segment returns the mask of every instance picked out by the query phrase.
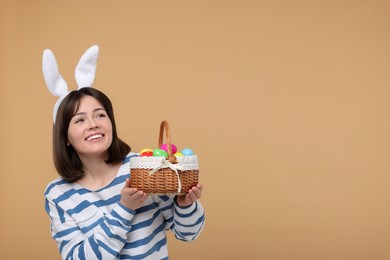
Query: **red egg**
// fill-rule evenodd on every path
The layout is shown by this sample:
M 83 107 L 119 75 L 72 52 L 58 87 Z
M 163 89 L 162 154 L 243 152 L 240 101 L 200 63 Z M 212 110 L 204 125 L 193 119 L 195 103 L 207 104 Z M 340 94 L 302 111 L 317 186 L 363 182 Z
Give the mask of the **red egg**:
M 146 151 L 142 153 L 139 155 L 142 157 L 148 157 L 153 156 L 153 151 Z

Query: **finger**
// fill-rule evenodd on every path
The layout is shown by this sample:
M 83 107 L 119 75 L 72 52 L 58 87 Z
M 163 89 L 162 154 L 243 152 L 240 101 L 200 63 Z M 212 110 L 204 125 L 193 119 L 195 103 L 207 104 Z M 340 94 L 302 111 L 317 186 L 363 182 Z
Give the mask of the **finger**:
M 195 186 L 201 191 L 203 191 L 203 185 L 200 183 L 199 183 Z
M 142 199 L 143 195 L 144 195 L 143 191 L 139 191 L 135 193 L 132 195 L 132 198 L 136 200 Z
M 143 193 L 143 195 L 138 198 L 138 201 L 141 203 L 146 199 L 147 195 L 148 194 Z
M 124 187 L 129 187 L 130 179 L 128 178 L 126 178 Z
M 195 193 L 194 193 L 191 189 L 188 194 L 189 198 L 191 202 L 195 202 L 198 198 Z
M 192 201 L 190 195 L 190 191 L 185 195 L 184 196 L 183 201 L 187 203 L 192 203 Z
M 129 188 L 127 189 L 128 193 L 126 193 L 130 196 L 132 196 L 138 192 L 138 189 L 136 188 Z
M 203 187 L 201 184 L 197 184 L 197 186 L 193 186 L 189 191 L 191 191 L 195 194 L 197 198 L 200 198 L 202 193 Z
M 197 199 L 200 199 L 202 194 L 202 190 L 195 188 L 197 189 L 194 189 L 192 190 L 195 195 Z

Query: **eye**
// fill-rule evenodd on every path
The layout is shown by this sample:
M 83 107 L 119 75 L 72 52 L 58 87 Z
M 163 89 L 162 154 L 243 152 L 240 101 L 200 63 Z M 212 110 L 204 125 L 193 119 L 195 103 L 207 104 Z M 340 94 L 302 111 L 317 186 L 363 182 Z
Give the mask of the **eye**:
M 107 116 L 105 113 L 100 113 L 98 114 L 97 115 L 98 118 L 103 118 Z
M 76 118 L 74 121 L 75 124 L 79 124 L 85 121 L 84 118 Z

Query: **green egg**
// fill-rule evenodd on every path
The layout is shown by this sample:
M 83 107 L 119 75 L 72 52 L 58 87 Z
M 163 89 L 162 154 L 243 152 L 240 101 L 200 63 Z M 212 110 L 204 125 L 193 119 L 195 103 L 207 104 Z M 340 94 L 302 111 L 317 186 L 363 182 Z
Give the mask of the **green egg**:
M 165 151 L 161 149 L 157 148 L 158 149 L 154 149 L 153 152 L 153 156 L 156 156 L 167 157 L 168 155 L 169 154 Z

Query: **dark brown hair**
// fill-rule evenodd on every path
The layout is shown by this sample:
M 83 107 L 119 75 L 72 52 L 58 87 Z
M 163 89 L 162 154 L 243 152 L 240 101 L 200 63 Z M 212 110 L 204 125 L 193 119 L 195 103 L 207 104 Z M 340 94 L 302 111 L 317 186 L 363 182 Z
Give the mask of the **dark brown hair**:
M 112 142 L 108 150 L 109 156 L 105 163 L 114 163 L 122 161 L 124 158 L 131 150 L 130 146 L 118 138 L 114 116 L 113 108 L 111 102 L 107 96 L 97 89 L 87 87 L 70 92 L 61 103 L 58 110 L 55 123 L 53 127 L 53 154 L 54 164 L 60 176 L 65 180 L 70 182 L 74 182 L 82 178 L 84 174 L 82 167 L 82 163 L 77 153 L 71 145 L 68 145 L 68 129 L 72 118 L 79 107 L 81 98 L 85 96 L 91 96 L 101 103 L 112 123 Z

